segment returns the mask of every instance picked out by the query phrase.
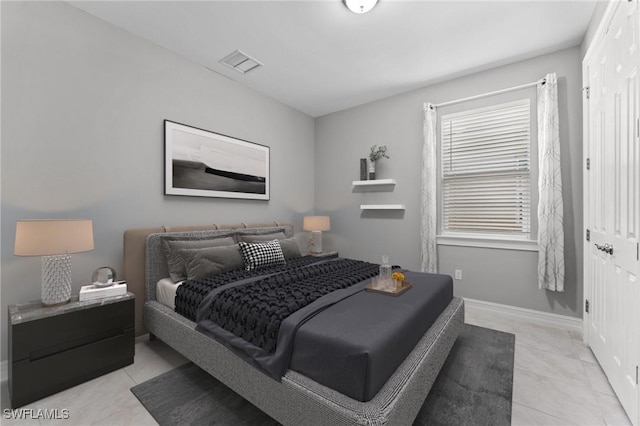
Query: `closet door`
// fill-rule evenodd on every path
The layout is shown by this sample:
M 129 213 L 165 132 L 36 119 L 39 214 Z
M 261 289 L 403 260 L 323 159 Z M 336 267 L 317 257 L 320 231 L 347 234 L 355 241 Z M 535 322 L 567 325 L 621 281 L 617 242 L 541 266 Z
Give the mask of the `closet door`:
M 591 233 L 585 247 L 585 298 L 589 301 L 590 311 L 585 316 L 587 340 L 633 424 L 640 424 L 638 370 L 640 362 L 640 249 L 639 241 L 640 213 L 639 203 L 640 191 L 639 66 L 640 62 L 638 1 L 629 2 L 617 2 L 609 7 L 616 7 L 606 31 L 597 40 L 584 64 L 584 76 L 590 91 L 585 108 L 587 139 L 585 151 L 590 166 L 585 175 L 585 226 Z

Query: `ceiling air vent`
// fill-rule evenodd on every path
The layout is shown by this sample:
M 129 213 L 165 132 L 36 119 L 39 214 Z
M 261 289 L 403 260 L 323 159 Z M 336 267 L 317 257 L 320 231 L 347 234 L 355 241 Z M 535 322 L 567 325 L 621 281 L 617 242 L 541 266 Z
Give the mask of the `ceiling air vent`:
M 253 58 L 244 53 L 239 50 L 237 50 L 232 53 L 221 60 L 220 62 L 229 67 L 243 74 L 245 74 L 262 66 L 262 64 Z

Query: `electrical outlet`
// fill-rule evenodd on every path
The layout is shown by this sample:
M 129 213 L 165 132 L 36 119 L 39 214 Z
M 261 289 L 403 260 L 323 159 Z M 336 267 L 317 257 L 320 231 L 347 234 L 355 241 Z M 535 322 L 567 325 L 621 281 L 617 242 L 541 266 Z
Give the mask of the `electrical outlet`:
M 455 279 L 458 280 L 462 280 L 462 270 L 460 269 L 456 269 L 455 272 Z

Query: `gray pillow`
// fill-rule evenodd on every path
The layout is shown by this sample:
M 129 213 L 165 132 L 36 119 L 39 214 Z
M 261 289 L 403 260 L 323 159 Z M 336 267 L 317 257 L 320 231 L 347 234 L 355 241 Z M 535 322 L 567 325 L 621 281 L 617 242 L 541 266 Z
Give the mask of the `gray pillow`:
M 184 259 L 187 276 L 189 280 L 205 277 L 233 270 L 244 268 L 244 262 L 238 244 L 224 246 L 189 249 L 183 249 L 180 251 Z
M 279 242 L 284 255 L 285 259 L 292 259 L 301 257 L 302 255 L 301 251 L 297 242 L 296 238 L 290 238 L 288 239 L 280 239 Z
M 287 239 L 286 235 L 282 232 L 273 232 L 275 233 L 255 234 L 238 234 L 239 241 L 248 242 L 250 243 L 255 242 L 265 242 L 275 240 L 283 240 Z
M 235 244 L 234 238 L 227 236 L 225 237 L 219 237 L 203 239 L 175 239 L 177 240 L 168 239 L 163 241 L 167 262 L 167 268 L 171 279 L 175 282 L 183 280 L 187 277 L 187 273 L 181 250 L 210 247 L 226 246 Z

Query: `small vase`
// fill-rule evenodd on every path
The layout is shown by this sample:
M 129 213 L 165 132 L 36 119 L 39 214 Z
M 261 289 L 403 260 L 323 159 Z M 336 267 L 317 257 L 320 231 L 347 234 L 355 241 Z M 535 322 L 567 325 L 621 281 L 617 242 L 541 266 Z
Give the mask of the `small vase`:
M 363 181 L 368 179 L 367 176 L 368 171 L 367 170 L 367 159 L 365 158 L 361 158 L 360 161 L 360 180 L 362 180 Z
M 368 168 L 369 176 L 369 180 L 375 180 L 375 161 L 369 161 Z

